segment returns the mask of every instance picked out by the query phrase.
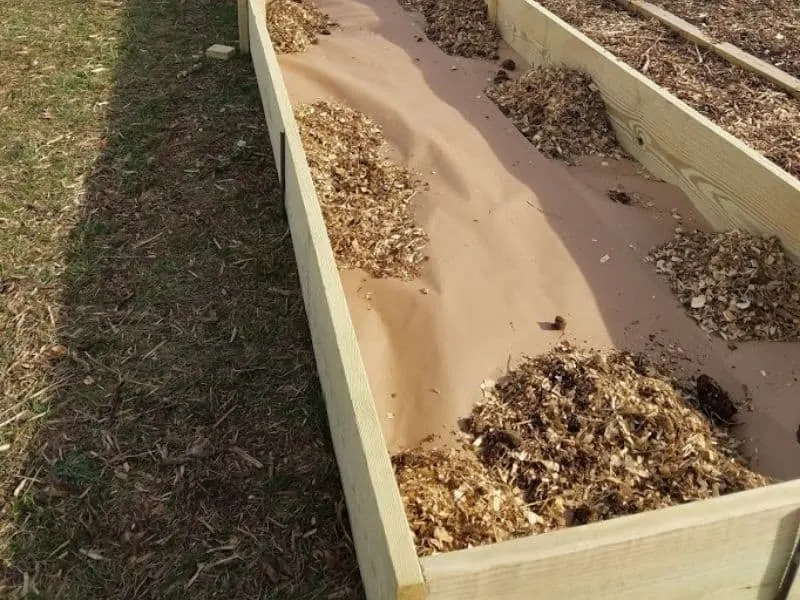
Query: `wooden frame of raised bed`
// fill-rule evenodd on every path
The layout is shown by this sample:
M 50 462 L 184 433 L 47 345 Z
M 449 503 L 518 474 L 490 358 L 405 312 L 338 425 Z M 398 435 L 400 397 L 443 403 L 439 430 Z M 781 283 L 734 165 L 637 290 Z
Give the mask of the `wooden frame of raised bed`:
M 240 48 L 252 57 L 279 172 L 333 443 L 341 474 L 362 580 L 369 600 L 513 599 L 674 600 L 693 598 L 735 600 L 800 599 L 800 585 L 793 585 L 800 518 L 800 480 L 566 530 L 418 559 L 409 529 L 328 236 L 283 78 L 267 29 L 264 0 L 239 0 Z M 592 75 L 606 102 L 614 128 L 623 147 L 655 175 L 680 187 L 712 225 L 719 228 L 740 227 L 761 234 L 777 234 L 794 257 L 800 256 L 800 182 L 625 64 L 531 0 L 489 0 L 489 13 L 503 37 L 516 51 L 534 64 L 551 63 L 580 68 Z
M 778 88 L 783 90 L 796 97 L 800 98 L 800 80 L 767 62 L 745 51 L 733 44 L 714 40 L 699 28 L 681 18 L 658 6 L 645 0 L 616 0 L 617 3 L 646 17 L 655 19 L 684 38 L 715 53 L 729 62 L 758 75 L 766 79 Z

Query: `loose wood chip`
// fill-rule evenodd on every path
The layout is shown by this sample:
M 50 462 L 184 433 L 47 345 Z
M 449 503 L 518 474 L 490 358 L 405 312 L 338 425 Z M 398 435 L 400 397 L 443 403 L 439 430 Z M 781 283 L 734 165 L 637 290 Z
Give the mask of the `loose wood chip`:
M 299 107 L 295 112 L 316 190 L 320 200 L 328 232 L 338 264 L 343 268 L 361 268 L 373 276 L 412 279 L 419 274 L 424 260 L 423 249 L 427 243 L 427 235 L 414 223 L 412 199 L 422 185 L 411 171 L 388 160 L 382 153 L 384 138 L 378 125 L 365 115 L 341 105 L 323 101 Z
M 679 227 L 672 241 L 653 249 L 647 258 L 661 275 L 668 279 L 674 293 L 703 330 L 732 341 L 769 340 L 800 341 L 800 268 L 787 257 L 779 240 L 775 237 L 764 238 L 736 230 L 718 233 L 698 231 L 685 232 Z
M 328 35 L 334 25 L 327 14 L 323 12 L 310 0 L 273 0 L 267 3 L 266 13 L 268 31 L 275 50 L 277 54 L 292 53 L 300 53 L 306 51 L 310 45 L 318 43 L 318 35 Z
M 469 450 L 435 448 L 426 450 L 415 449 L 395 457 L 394 462 L 399 486 L 402 491 L 406 513 L 413 532 L 420 556 L 496 542 L 532 533 L 532 524 L 537 521 L 536 515 L 526 508 L 521 490 L 502 481 Z
M 398 0 L 405 9 L 422 13 L 426 20 L 425 34 L 447 54 L 473 58 L 497 58 L 498 43 L 500 39 L 495 27 L 488 21 L 488 10 L 485 0 Z
M 465 425 L 464 441 L 448 453 L 420 448 L 393 457 L 400 489 L 420 555 L 491 542 L 508 537 L 534 534 L 722 495 L 766 485 L 770 480 L 749 470 L 738 456 L 738 444 L 719 418 L 707 418 L 697 405 L 713 414 L 715 407 L 730 408 L 719 385 L 706 375 L 691 384 L 678 382 L 643 356 L 620 351 L 602 352 L 578 349 L 565 342 L 549 352 L 534 358 L 528 357 L 498 381 L 484 383 L 484 400 L 475 406 Z
M 581 156 L 592 154 L 618 157 L 622 155 L 606 113 L 604 102 L 588 75 L 576 70 L 559 67 L 534 67 L 515 80 L 495 79 L 495 84 L 487 88 L 486 95 L 495 102 L 503 113 L 510 118 L 516 128 L 544 154 L 549 157 L 571 163 Z

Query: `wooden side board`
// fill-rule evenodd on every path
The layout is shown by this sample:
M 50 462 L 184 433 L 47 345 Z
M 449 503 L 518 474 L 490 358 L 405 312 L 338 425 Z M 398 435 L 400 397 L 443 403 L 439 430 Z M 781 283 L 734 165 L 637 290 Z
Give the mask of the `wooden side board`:
M 669 28 L 688 40 L 710 50 L 733 64 L 764 77 L 776 86 L 800 99 L 800 79 L 794 77 L 771 64 L 755 56 L 728 42 L 716 42 L 703 31 L 685 20 L 660 7 L 645 0 L 615 0 L 621 5 L 642 15 L 656 19 Z
M 777 600 L 776 593 L 796 543 L 800 521 L 800 480 L 751 491 L 527 538 L 424 558 L 421 563 L 429 591 L 428 600 L 549 600 Z M 799 582 L 792 586 L 786 600 L 800 600 Z
M 249 33 L 249 13 L 248 0 L 237 0 L 238 37 L 240 52 L 243 54 L 249 54 L 250 50 Z
M 363 584 L 368 600 L 422 600 L 424 593 L 422 574 L 383 436 L 336 265 L 289 99 L 266 26 L 264 0 L 248 0 L 250 50 L 257 77 L 273 150 L 280 170 L 281 132 L 285 132 L 285 202 L 315 354 L 319 377 L 324 393 L 331 434 L 343 485 Z
M 758 234 L 779 236 L 787 250 L 796 258 L 800 258 L 800 181 L 724 130 L 532 0 L 487 0 L 490 14 L 504 40 L 527 60 L 535 64 L 558 64 L 580 69 L 591 75 L 604 99 L 613 127 L 622 146 L 654 175 L 679 187 L 713 226 L 719 229 L 738 227 Z

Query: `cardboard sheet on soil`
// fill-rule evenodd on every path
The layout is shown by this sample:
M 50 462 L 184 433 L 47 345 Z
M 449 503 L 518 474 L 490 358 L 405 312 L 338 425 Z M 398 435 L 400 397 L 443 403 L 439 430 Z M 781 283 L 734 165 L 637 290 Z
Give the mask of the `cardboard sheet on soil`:
M 677 224 L 689 229 L 704 226 L 675 187 L 645 177 L 637 165 L 612 159 L 578 159 L 575 167 L 544 157 L 485 94 L 503 59 L 513 58 L 519 66 L 510 77 L 526 72 L 524 62 L 501 44 L 497 61 L 453 57 L 425 38 L 423 26 L 394 0 L 321 0 L 318 6 L 341 26 L 334 35 L 322 37 L 307 53 L 279 56 L 292 100 L 297 106 L 323 99 L 339 102 L 371 117 L 379 126 L 392 148 L 387 157 L 420 173 L 430 187 L 413 197 L 414 219 L 430 239 L 425 251 L 429 257 L 418 279 L 374 278 L 362 270 L 341 270 L 346 295 L 387 441 L 393 450 L 408 448 L 432 433 L 446 435 L 481 397 L 480 382 L 500 375 L 521 354 L 537 355 L 566 339 L 600 348 L 616 346 L 649 355 L 691 375 L 709 373 L 736 399 L 751 395 L 755 411 L 743 413 L 743 435 L 752 439 L 748 449 L 758 469 L 780 477 L 800 475 L 800 447 L 795 436 L 800 417 L 794 369 L 800 368 L 800 347 L 787 343 L 747 343 L 732 351 L 722 339 L 706 335 L 686 313 L 666 282 L 644 258 L 655 245 L 669 241 Z M 551 327 L 556 314 L 565 318 L 565 330 Z

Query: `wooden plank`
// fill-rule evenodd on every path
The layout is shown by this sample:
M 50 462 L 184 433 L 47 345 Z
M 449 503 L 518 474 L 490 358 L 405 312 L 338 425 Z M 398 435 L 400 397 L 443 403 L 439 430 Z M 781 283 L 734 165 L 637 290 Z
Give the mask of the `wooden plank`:
M 285 204 L 296 257 L 306 311 L 308 316 L 319 377 L 324 393 L 330 429 L 344 489 L 359 566 L 368 600 L 421 600 L 424 596 L 424 582 L 392 468 L 336 265 L 289 99 L 267 29 L 264 0 L 250 0 L 249 7 L 251 54 L 258 81 L 274 155 L 280 160 L 280 133 L 285 130 Z
M 654 18 L 678 34 L 702 47 L 710 50 L 733 64 L 764 77 L 779 88 L 791 94 L 796 97 L 800 98 L 800 80 L 775 66 L 753 55 L 730 43 L 724 42 L 716 42 L 702 30 L 681 18 L 664 9 L 645 0 L 615 0 L 621 5 L 644 16 Z
M 604 99 L 611 122 L 622 147 L 654 175 L 679 187 L 716 229 L 737 227 L 762 235 L 777 235 L 791 255 L 800 259 L 800 181 L 724 130 L 532 0 L 497 0 L 496 25 L 504 40 L 527 60 L 535 64 L 557 64 L 579 69 L 591 75 Z
M 773 600 L 792 551 L 800 524 L 800 480 L 736 494 L 502 543 L 422 558 L 422 566 L 429 592 L 428 600 L 561 600 Z M 800 599 L 800 587 L 796 582 L 787 598 Z
M 250 53 L 249 28 L 249 15 L 248 0 L 237 0 L 238 35 L 240 51 L 245 55 Z

